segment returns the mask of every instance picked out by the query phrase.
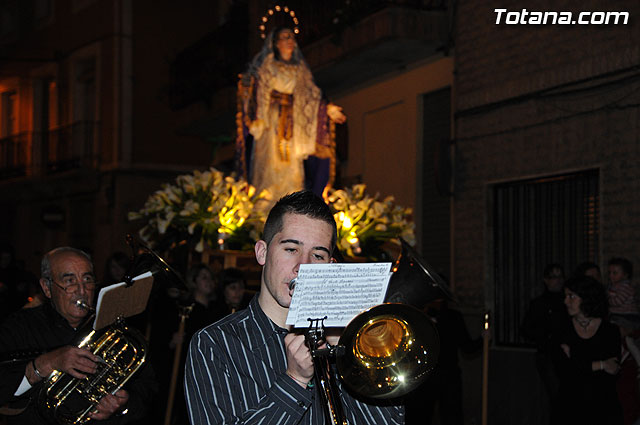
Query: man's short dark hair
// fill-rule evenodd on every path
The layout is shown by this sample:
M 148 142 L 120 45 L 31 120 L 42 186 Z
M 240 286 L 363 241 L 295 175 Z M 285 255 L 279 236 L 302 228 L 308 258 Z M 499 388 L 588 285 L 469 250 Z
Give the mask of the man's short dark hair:
M 609 266 L 614 265 L 620 266 L 623 272 L 627 275 L 628 279 L 631 279 L 632 277 L 633 272 L 633 268 L 632 264 L 628 259 L 620 257 L 614 257 L 609 260 L 608 264 Z
M 312 192 L 307 190 L 303 190 L 289 194 L 283 197 L 274 205 L 269 214 L 264 227 L 263 235 L 263 239 L 268 245 L 276 234 L 282 230 L 283 226 L 283 218 L 286 213 L 292 214 L 303 215 L 315 219 L 321 220 L 331 225 L 332 230 L 330 251 L 333 251 L 337 237 L 337 228 L 335 220 L 330 209 L 323 199 L 319 197 Z
M 565 284 L 565 288 L 570 290 L 579 296 L 582 300 L 580 308 L 583 314 L 588 317 L 594 317 L 603 318 L 607 316 L 608 312 L 608 299 L 605 287 L 599 282 L 592 277 L 583 275 L 569 279 Z

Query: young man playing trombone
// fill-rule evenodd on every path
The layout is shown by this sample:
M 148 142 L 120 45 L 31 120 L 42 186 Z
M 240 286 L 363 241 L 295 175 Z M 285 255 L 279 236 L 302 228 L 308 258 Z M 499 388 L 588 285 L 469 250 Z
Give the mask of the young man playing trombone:
M 227 317 L 203 329 L 192 338 L 187 358 L 185 376 L 185 391 L 190 420 L 193 425 L 232 423 L 295 424 L 325 424 L 324 407 L 313 379 L 314 372 L 312 358 L 303 335 L 293 334 L 285 323 L 291 299 L 290 283 L 297 275 L 301 263 L 330 263 L 336 240 L 336 224 L 330 210 L 321 198 L 308 191 L 301 191 L 283 197 L 272 209 L 265 225 L 262 239 L 255 244 L 255 256 L 262 269 L 260 292 L 254 297 L 248 308 Z M 349 424 L 404 424 L 404 410 L 402 406 L 379 405 L 358 400 L 339 384 L 339 395 Z

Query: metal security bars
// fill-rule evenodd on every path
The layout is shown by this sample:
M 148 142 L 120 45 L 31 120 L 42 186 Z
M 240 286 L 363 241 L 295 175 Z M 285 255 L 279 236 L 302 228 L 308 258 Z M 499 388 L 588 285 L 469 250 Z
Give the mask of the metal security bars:
M 597 169 L 581 172 L 495 185 L 493 189 L 493 216 L 495 331 L 496 343 L 500 345 L 518 345 L 523 343 L 520 333 L 520 325 L 531 300 L 543 292 L 543 270 L 546 264 L 558 263 L 564 266 L 566 276 L 581 262 L 588 260 L 598 263 L 599 218 L 599 174 Z

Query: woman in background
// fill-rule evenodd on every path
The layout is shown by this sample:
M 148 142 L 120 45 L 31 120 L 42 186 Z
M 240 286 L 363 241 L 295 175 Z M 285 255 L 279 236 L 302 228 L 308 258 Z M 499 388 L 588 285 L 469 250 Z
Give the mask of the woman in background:
M 189 293 L 185 296 L 173 299 L 172 306 L 161 310 L 166 317 L 163 326 L 167 335 L 164 340 L 156 339 L 156 347 L 160 348 L 159 352 L 154 352 L 154 367 L 157 371 L 160 383 L 166 390 L 161 396 L 159 407 L 156 412 L 156 422 L 161 423 L 166 414 L 165 409 L 169 401 L 168 397 L 172 394 L 171 425 L 188 425 L 187 412 L 184 397 L 183 381 L 185 356 L 192 336 L 199 330 L 211 324 L 226 315 L 225 306 L 219 296 L 218 284 L 210 268 L 205 264 L 198 264 L 193 266 L 187 271 L 186 282 Z M 179 324 L 184 319 L 183 330 Z M 176 364 L 175 356 L 181 356 Z M 171 379 L 175 373 L 175 382 Z
M 618 360 L 620 355 L 621 339 L 617 327 L 605 320 L 608 312 L 608 302 L 605 287 L 594 279 L 586 275 L 569 279 L 565 284 L 565 304 L 570 318 L 559 331 L 558 340 L 563 354 L 559 357 L 558 372 L 560 379 L 560 389 L 561 423 L 565 424 L 594 425 L 622 425 L 622 412 L 616 389 L 616 376 L 619 370 Z
M 197 264 L 188 270 L 186 282 L 190 292 L 188 300 L 185 304 L 193 306 L 186 321 L 185 334 L 185 342 L 188 343 L 192 335 L 197 331 L 213 323 L 226 315 L 225 311 L 224 304 L 219 295 L 218 283 L 209 267 L 204 264 Z
M 230 314 L 247 307 L 253 295 L 246 292 L 246 280 L 243 272 L 236 268 L 229 268 L 223 270 L 220 275 L 220 278 L 222 290 L 222 298 L 226 307 L 226 313 Z

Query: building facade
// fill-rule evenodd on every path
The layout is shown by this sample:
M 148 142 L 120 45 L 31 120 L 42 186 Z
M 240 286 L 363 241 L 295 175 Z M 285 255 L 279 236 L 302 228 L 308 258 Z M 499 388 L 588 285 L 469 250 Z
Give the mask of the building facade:
M 457 289 L 466 306 L 484 301 L 484 307 L 492 310 L 495 321 L 490 364 L 490 415 L 492 424 L 523 423 L 545 423 L 546 405 L 533 365 L 532 350 L 523 348 L 519 328 L 529 300 L 543 291 L 542 270 L 546 264 L 560 263 L 568 277 L 579 262 L 590 260 L 600 265 L 606 282 L 608 258 L 624 256 L 637 265 L 640 260 L 638 221 L 634 218 L 640 205 L 639 143 L 638 120 L 639 6 L 636 2 L 567 2 L 559 6 L 551 2 L 515 2 L 500 6 L 490 2 L 457 1 L 455 40 L 455 157 L 454 258 Z M 537 24 L 538 17 L 547 24 Z
M 640 54 L 639 5 L 633 2 L 607 3 L 595 0 L 564 5 L 572 12 L 628 11 L 629 23 L 604 22 L 606 15 L 594 14 L 590 25 L 553 24 L 551 14 L 546 24 L 529 23 L 525 2 L 511 2 L 498 19 L 497 5 L 484 1 L 291 1 L 287 3 L 300 19 L 302 51 L 326 97 L 343 108 L 349 122 L 338 129 L 338 187 L 365 182 L 368 192 L 394 196 L 399 204 L 414 208 L 418 250 L 433 267 L 448 277 L 472 335 L 478 336 L 484 311 L 491 310 L 495 319 L 490 362 L 489 423 L 544 423 L 544 396 L 533 365 L 533 350 L 520 338 L 519 325 L 529 300 L 541 291 L 541 272 L 546 263 L 559 262 L 568 272 L 581 261 L 592 260 L 604 267 L 610 256 L 625 256 L 638 265 L 640 229 L 634 213 L 640 208 L 637 79 Z M 58 245 L 75 245 L 93 253 L 99 269 L 112 251 L 125 249 L 124 236 L 140 226 L 127 220 L 127 212 L 140 209 L 148 195 L 179 174 L 213 166 L 229 173 L 233 167 L 237 76 L 261 45 L 259 22 L 275 1 L 191 1 L 188 7 L 146 0 L 32 0 L 4 2 L 0 8 L 0 242 L 11 244 L 29 269 L 37 273 L 41 254 Z M 479 356 L 462 359 L 466 423 L 480 423 L 481 365 Z M 538 11 L 561 12 L 553 2 L 542 2 Z

